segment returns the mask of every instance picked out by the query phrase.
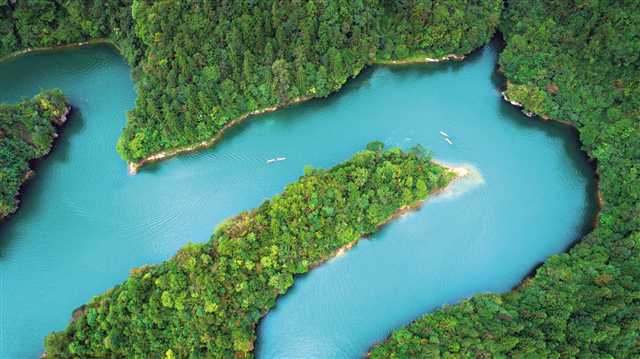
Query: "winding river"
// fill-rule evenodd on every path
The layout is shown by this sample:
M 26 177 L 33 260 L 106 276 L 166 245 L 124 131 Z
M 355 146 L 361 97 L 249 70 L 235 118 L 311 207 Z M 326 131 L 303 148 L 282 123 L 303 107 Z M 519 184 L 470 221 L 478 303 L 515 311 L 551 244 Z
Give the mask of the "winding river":
M 60 88 L 69 96 L 75 111 L 51 155 L 36 165 L 37 175 L 25 188 L 19 212 L 0 226 L 0 358 L 35 358 L 43 351 L 43 338 L 49 331 L 64 329 L 73 309 L 126 278 L 131 268 L 165 260 L 187 242 L 206 241 L 217 224 L 240 211 L 253 208 L 301 175 L 305 164 L 326 168 L 341 162 L 375 138 L 406 149 L 417 142 L 432 150 L 438 160 L 472 165 L 482 175 L 457 183 L 451 190 L 429 201 L 421 210 L 404 216 L 350 251 L 303 276 L 259 325 L 257 353 L 260 358 L 291 357 L 359 357 L 376 341 L 383 339 L 389 332 L 428 311 L 477 293 L 509 290 L 549 255 L 563 251 L 589 228 L 595 212 L 594 172 L 581 151 L 574 131 L 561 125 L 529 119 L 499 97 L 500 78 L 495 73 L 497 49 L 495 43 L 477 52 L 463 62 L 368 69 L 337 94 L 253 119 L 232 130 L 216 147 L 143 168 L 137 176 L 128 176 L 126 165 L 115 153 L 115 143 L 135 96 L 128 65 L 107 45 L 26 55 L 0 64 L 0 102 L 14 102 L 48 88 Z M 268 165 L 264 160 L 283 155 L 288 160 Z M 438 131 L 448 132 L 453 144 L 446 143 Z

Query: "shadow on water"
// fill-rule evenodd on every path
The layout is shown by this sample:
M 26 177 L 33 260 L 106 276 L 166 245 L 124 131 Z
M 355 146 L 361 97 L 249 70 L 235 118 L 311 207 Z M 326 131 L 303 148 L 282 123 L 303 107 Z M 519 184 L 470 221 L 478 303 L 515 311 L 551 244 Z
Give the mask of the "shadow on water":
M 585 198 L 588 198 L 585 214 L 582 218 L 582 222 L 576 229 L 575 237 L 560 253 L 566 253 L 578 243 L 595 228 L 598 215 L 600 210 L 597 198 L 598 193 L 597 163 L 588 156 L 582 149 L 579 132 L 576 127 L 552 120 L 546 120 L 536 115 L 530 117 L 524 114 L 521 108 L 509 103 L 500 96 L 495 100 L 499 102 L 499 113 L 511 121 L 518 127 L 540 131 L 549 136 L 560 140 L 567 156 L 582 177 L 588 179 L 585 189 Z M 506 78 L 499 68 L 498 57 L 506 45 L 500 33 L 497 33 L 488 46 L 492 46 L 495 50 L 495 69 L 491 73 L 491 82 L 498 92 L 506 90 Z M 534 276 L 547 259 L 533 265 L 527 274 L 511 289 L 517 289 L 526 281 Z M 532 147 L 532 151 L 537 150 Z
M 549 136 L 560 140 L 566 156 L 572 163 L 572 167 L 577 169 L 581 177 L 588 179 L 585 189 L 586 207 L 580 223 L 576 228 L 575 236 L 558 254 L 566 253 L 577 244 L 595 228 L 598 215 L 601 209 L 598 203 L 598 192 L 597 163 L 589 157 L 587 153 L 583 151 L 577 127 L 551 120 L 546 120 L 538 116 L 529 117 L 522 115 L 521 109 L 508 103 L 500 97 L 500 112 L 517 126 L 523 128 L 534 129 L 542 132 Z M 511 289 L 517 289 L 526 281 L 534 276 L 548 258 L 533 265 L 527 274 Z M 532 151 L 537 150 L 532 147 Z
M 30 167 L 36 174 L 21 186 L 18 197 L 19 203 L 17 211 L 0 222 L 0 260 L 5 259 L 10 248 L 10 241 L 6 238 L 16 238 L 16 227 L 18 224 L 17 215 L 22 217 L 21 221 L 30 216 L 37 215 L 37 213 L 34 209 L 41 202 L 41 198 L 47 189 L 47 182 L 46 178 L 56 164 L 69 161 L 69 155 L 71 143 L 74 137 L 82 131 L 85 126 L 85 119 L 77 108 L 73 108 L 72 113 L 66 124 L 56 129 L 59 136 L 55 139 L 50 153 L 43 157 L 30 162 Z

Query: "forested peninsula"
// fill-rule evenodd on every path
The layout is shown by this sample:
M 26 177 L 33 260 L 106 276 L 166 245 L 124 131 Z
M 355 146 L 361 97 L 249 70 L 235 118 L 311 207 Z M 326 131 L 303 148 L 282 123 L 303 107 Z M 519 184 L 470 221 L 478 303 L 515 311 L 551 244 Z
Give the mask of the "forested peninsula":
M 18 198 L 21 185 L 35 173 L 30 168 L 30 161 L 43 157 L 49 153 L 57 136 L 56 126 L 61 126 L 66 122 L 70 109 L 67 101 L 60 91 L 46 91 L 29 100 L 25 100 L 15 105 L 0 104 L 0 221 L 14 212 L 18 209 Z
M 476 296 L 457 305 L 447 307 L 428 315 L 397 331 L 369 354 L 374 358 L 455 357 L 487 358 L 496 357 L 608 357 L 631 358 L 640 356 L 640 51 L 640 6 L 637 2 L 611 1 L 576 3 L 569 1 L 536 1 L 509 1 L 500 28 L 506 41 L 506 47 L 500 57 L 500 68 L 508 79 L 505 95 L 510 100 L 544 119 L 560 120 L 577 128 L 585 151 L 597 162 L 600 183 L 601 211 L 595 229 L 566 253 L 551 257 L 528 279 L 514 291 L 501 295 L 488 294 Z
M 133 170 L 146 161 L 162 159 L 178 153 L 213 144 L 224 129 L 250 114 L 255 114 L 314 97 L 324 97 L 337 90 L 350 78 L 358 74 L 366 64 L 395 59 L 438 58 L 452 54 L 463 55 L 486 43 L 492 36 L 499 22 L 502 5 L 500 0 L 482 1 L 461 0 L 437 2 L 413 1 L 405 2 L 370 0 L 348 1 L 260 1 L 251 3 L 246 1 L 202 2 L 112 0 L 99 2 L 71 1 L 8 2 L 0 8 L 0 58 L 21 50 L 77 43 L 93 39 L 103 39 L 115 45 L 131 65 L 138 95 L 135 108 L 131 111 L 117 147 L 122 157 L 131 163 Z
M 164 358 L 251 357 L 256 337 L 255 330 L 258 321 L 293 284 L 294 276 L 304 273 L 342 250 L 349 248 L 362 237 L 372 233 L 398 213 L 416 207 L 432 193 L 444 187 L 456 176 L 454 172 L 434 163 L 420 146 L 404 153 L 399 149 L 383 150 L 381 142 L 368 145 L 368 150 L 355 154 L 351 159 L 328 170 L 305 168 L 305 174 L 296 182 L 287 186 L 284 191 L 251 211 L 242 213 L 220 225 L 208 243 L 187 245 L 171 259 L 159 265 L 143 267 L 134 271 L 128 280 L 94 299 L 75 313 L 75 319 L 64 331 L 51 334 L 45 341 L 47 356 L 53 358 L 82 357 L 145 357 Z

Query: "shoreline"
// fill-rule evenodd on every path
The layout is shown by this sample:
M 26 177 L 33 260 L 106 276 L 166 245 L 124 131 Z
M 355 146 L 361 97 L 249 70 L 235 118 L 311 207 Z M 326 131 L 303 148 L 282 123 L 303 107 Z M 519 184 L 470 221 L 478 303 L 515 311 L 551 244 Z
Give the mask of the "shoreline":
M 577 129 L 576 125 L 572 122 L 566 120 L 552 119 L 547 116 L 548 115 L 542 114 L 537 114 L 526 110 L 523 104 L 508 97 L 505 90 L 501 91 L 501 95 L 504 100 L 514 106 L 520 108 L 522 113 L 526 115 L 527 117 L 532 118 L 536 116 L 545 121 L 554 121 Z M 506 85 L 508 89 L 509 83 L 511 82 L 507 81 Z
M 529 111 L 526 111 L 523 104 L 508 97 L 506 90 L 501 91 L 501 95 L 504 100 L 514 106 L 520 108 L 523 114 L 530 118 L 535 119 L 536 117 L 543 122 L 551 121 L 559 123 L 572 128 L 578 132 L 578 140 L 581 142 L 579 138 L 579 130 L 575 123 L 565 120 L 552 119 L 545 115 L 539 115 Z M 600 213 L 604 207 L 605 201 L 604 197 L 600 189 L 600 181 L 601 177 L 600 173 L 600 169 L 595 158 L 590 155 L 590 153 L 583 151 L 587 156 L 589 162 L 593 164 L 595 169 L 596 202 L 597 208 L 593 227 L 596 228 L 599 220 Z M 506 85 L 507 89 L 511 82 L 507 81 Z
M 144 158 L 136 162 L 128 161 L 127 166 L 129 175 L 135 175 L 143 165 L 161 161 L 180 155 L 211 147 L 221 140 L 229 129 L 242 123 L 253 116 L 257 116 L 268 113 L 313 99 L 314 97 L 310 95 L 308 96 L 300 96 L 280 104 L 252 111 L 244 114 L 226 123 L 212 138 L 190 145 L 185 146 L 162 151 Z
M 221 140 L 227 130 L 235 126 L 240 124 L 252 116 L 256 116 L 271 112 L 316 98 L 314 95 L 307 95 L 297 97 L 284 103 L 246 113 L 225 124 L 219 132 L 215 134 L 212 138 L 193 144 L 161 151 L 146 157 L 138 161 L 127 161 L 127 170 L 129 175 L 135 175 L 144 165 L 169 159 L 173 157 L 211 147 Z M 381 61 L 375 60 L 365 66 L 403 65 L 410 64 L 419 64 L 443 62 L 452 60 L 457 61 L 461 61 L 465 59 L 464 55 L 449 54 L 438 58 L 432 58 L 426 57 L 422 59 L 400 60 L 385 60 Z
M 13 52 L 0 58 L 0 63 L 11 60 L 18 57 L 31 53 L 46 52 L 67 49 L 84 47 L 85 46 L 100 44 L 107 44 L 113 46 L 122 56 L 122 52 L 119 46 L 109 39 L 107 38 L 99 38 L 63 45 L 57 45 L 46 47 L 27 48 Z
M 432 159 L 431 163 L 444 168 L 455 176 L 443 187 L 434 190 L 429 193 L 426 198 L 418 200 L 413 203 L 402 206 L 395 211 L 386 219 L 377 225 L 376 226 L 376 231 L 389 224 L 389 223 L 405 214 L 419 209 L 426 202 L 433 197 L 442 193 L 455 182 L 469 175 L 471 172 L 465 165 L 456 166 Z M 326 257 L 319 260 L 309 265 L 309 269 L 308 272 L 326 262 L 344 254 L 362 239 L 366 239 L 371 233 L 362 236 L 340 247 Z
M 20 198 L 23 194 L 22 187 L 37 174 L 33 168 L 36 162 L 48 156 L 56 145 L 56 140 L 60 137 L 58 132 L 67 121 L 72 111 L 72 106 L 67 103 L 64 112 L 60 117 L 52 119 L 51 120 L 54 130 L 51 147 L 49 149 L 43 156 L 28 161 L 28 170 L 23 175 L 14 198 L 15 210 L 3 216 L 0 215 L 0 223 L 15 214 L 19 209 Z

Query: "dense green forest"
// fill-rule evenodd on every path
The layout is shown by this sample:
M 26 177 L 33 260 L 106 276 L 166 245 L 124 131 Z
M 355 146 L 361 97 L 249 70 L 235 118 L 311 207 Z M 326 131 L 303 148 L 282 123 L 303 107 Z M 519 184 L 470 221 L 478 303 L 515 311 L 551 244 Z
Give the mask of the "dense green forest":
M 483 1 L 467 0 L 432 1 L 324 0 L 199 2 L 195 1 L 88 1 L 71 0 L 65 1 L 10 1 L 0 7 L 0 57 L 22 49 L 67 44 L 99 38 L 107 39 L 117 46 L 132 66 L 138 95 L 135 108 L 128 114 L 128 120 L 117 147 L 125 160 L 137 161 L 156 153 L 199 143 L 211 139 L 231 121 L 247 113 L 309 97 L 323 97 L 340 88 L 347 79 L 358 74 L 366 64 L 382 59 L 410 57 L 417 54 L 436 57 L 452 53 L 463 55 L 484 44 L 490 39 L 498 23 L 502 5 L 500 0 Z
M 49 153 L 57 134 L 54 125 L 61 125 L 65 122 L 69 109 L 66 99 L 60 91 L 46 91 L 33 98 L 14 105 L 0 104 L 0 220 L 16 211 L 18 203 L 18 195 L 21 184 L 32 174 L 29 165 L 29 161 L 42 157 Z
M 525 109 L 545 118 L 566 121 L 578 127 L 584 150 L 597 161 L 603 206 L 595 229 L 567 253 L 553 256 L 516 290 L 504 295 L 481 295 L 430 314 L 395 332 L 383 343 L 372 350 L 373 358 L 456 357 L 488 358 L 493 357 L 572 357 L 625 358 L 640 357 L 640 3 L 632 1 L 599 1 L 589 2 L 555 1 L 534 2 L 509 0 L 501 26 L 507 45 L 500 57 L 500 66 L 508 80 L 506 94 L 512 100 L 522 103 Z
M 541 1 L 507 0 L 500 26 L 507 44 L 500 57 L 500 68 L 508 80 L 506 95 L 540 117 L 569 122 L 578 128 L 585 151 L 597 161 L 603 205 L 595 230 L 565 254 L 553 256 L 516 290 L 503 295 L 484 294 L 434 312 L 397 331 L 371 351 L 372 357 L 640 357 L 640 30 L 640 5 L 634 1 Z M 157 152 L 211 139 L 228 122 L 244 113 L 307 96 L 326 96 L 369 63 L 420 56 L 439 57 L 450 53 L 465 54 L 489 40 L 500 17 L 501 1 L 270 1 L 250 2 L 106 1 L 19 1 L 0 4 L 0 57 L 28 48 L 52 46 L 103 38 L 115 44 L 132 66 L 138 98 L 117 148 L 125 159 L 135 161 Z M 416 163 L 398 174 L 415 178 L 421 160 L 395 152 L 385 154 L 365 152 L 330 171 L 312 171 L 273 200 L 220 226 L 208 244 L 189 246 L 161 266 L 142 268 L 123 284 L 95 299 L 66 331 L 48 336 L 47 349 L 52 356 L 99 356 L 144 353 L 179 357 L 189 353 L 219 355 L 250 352 L 255 335 L 254 324 L 292 282 L 292 276 L 361 234 L 370 232 L 395 209 L 406 203 L 403 186 L 396 186 L 381 194 L 377 182 L 386 155 L 391 166 Z M 421 174 L 435 173 L 431 180 L 411 186 L 406 199 L 422 198 L 443 175 L 431 166 Z M 314 240 L 294 242 L 305 250 L 294 254 L 292 233 L 312 233 Z M 326 204 L 310 197 L 314 191 L 333 194 Z M 341 239 L 335 243 L 327 238 L 330 229 L 338 228 Z M 362 170 L 353 178 L 343 172 L 352 167 Z M 384 205 L 381 199 L 402 192 Z M 313 217 L 299 215 L 310 208 Z
M 208 243 L 187 245 L 171 259 L 160 265 L 144 267 L 134 271 L 127 281 L 92 300 L 65 331 L 51 334 L 46 341 L 46 352 L 52 358 L 81 357 L 199 358 L 210 357 L 244 357 L 252 355 L 256 323 L 293 284 L 295 275 L 304 273 L 342 248 L 375 231 L 395 213 L 426 198 L 430 192 L 444 187 L 455 176 L 452 172 L 432 163 L 420 146 L 406 153 L 398 149 L 383 150 L 380 142 L 370 144 L 367 150 L 356 154 L 349 160 L 329 170 L 306 168 L 304 176 L 277 195 L 250 212 L 244 212 L 220 225 Z

